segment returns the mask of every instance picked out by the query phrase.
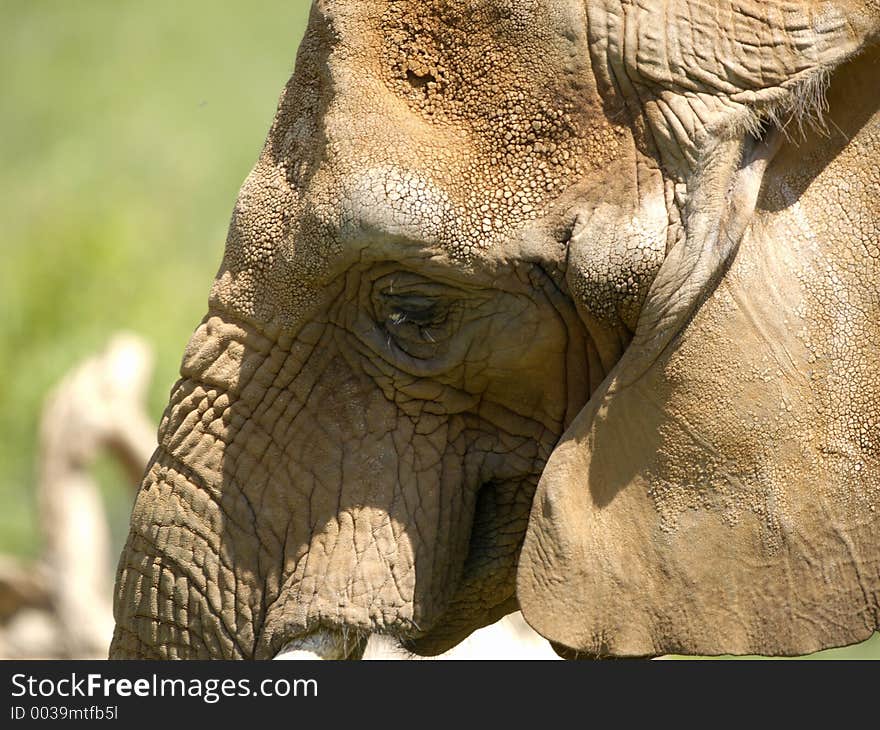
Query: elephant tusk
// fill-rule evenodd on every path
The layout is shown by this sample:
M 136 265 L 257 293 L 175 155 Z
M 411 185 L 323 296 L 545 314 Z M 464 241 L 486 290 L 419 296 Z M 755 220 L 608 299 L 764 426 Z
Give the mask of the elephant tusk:
M 278 660 L 341 660 L 349 658 L 358 658 L 363 652 L 363 648 L 366 642 L 365 638 L 352 640 L 346 637 L 342 632 L 325 629 L 321 629 L 299 637 L 286 644 L 273 659 Z

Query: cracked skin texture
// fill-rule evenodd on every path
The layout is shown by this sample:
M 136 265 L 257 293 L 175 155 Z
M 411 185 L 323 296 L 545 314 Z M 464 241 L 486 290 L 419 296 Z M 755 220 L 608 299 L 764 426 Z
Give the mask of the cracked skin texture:
M 687 58 L 707 55 L 684 44 L 666 73 L 651 35 L 626 58 L 658 5 L 698 31 L 735 13 L 704 13 L 707 3 L 623 3 L 574 0 L 492 0 L 409 2 L 324 0 L 317 3 L 263 152 L 240 192 L 206 316 L 190 340 L 134 510 L 117 577 L 112 658 L 269 658 L 294 637 L 319 628 L 341 630 L 352 640 L 375 631 L 392 635 L 418 654 L 437 654 L 521 604 L 531 625 L 571 654 L 642 655 L 670 652 L 797 653 L 864 639 L 878 622 L 878 507 L 874 362 L 880 127 L 876 97 L 876 3 L 778 3 L 715 29 L 735 61 L 743 27 L 764 54 L 696 80 Z M 788 138 L 765 154 L 758 130 L 825 107 L 802 99 L 829 77 L 827 128 Z

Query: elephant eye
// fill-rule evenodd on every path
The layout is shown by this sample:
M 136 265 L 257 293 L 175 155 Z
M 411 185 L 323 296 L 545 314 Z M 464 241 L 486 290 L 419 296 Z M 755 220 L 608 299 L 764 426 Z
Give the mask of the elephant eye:
M 389 307 L 388 321 L 393 325 L 399 326 L 408 322 L 421 326 L 428 326 L 437 323 L 445 318 L 445 309 L 437 298 L 401 295 L 393 296 L 385 294 Z
M 429 359 L 437 355 L 444 343 L 450 336 L 453 330 L 451 313 L 454 309 L 453 303 L 446 297 L 425 295 L 420 293 L 402 293 L 382 291 L 379 318 L 385 331 L 389 345 L 394 344 L 401 350 L 410 356 L 421 359 Z

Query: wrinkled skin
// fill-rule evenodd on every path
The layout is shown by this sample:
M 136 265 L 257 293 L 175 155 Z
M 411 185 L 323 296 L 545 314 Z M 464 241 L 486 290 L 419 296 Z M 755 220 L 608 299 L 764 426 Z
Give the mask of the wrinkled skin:
M 368 633 L 388 633 L 419 654 L 437 654 L 521 604 L 528 621 L 567 655 L 654 655 L 670 652 L 795 654 L 865 639 L 880 623 L 880 473 L 876 376 L 880 226 L 880 63 L 877 3 L 563 0 L 320 0 L 260 159 L 241 189 L 207 314 L 189 344 L 134 511 L 117 579 L 112 657 L 268 658 L 301 641 L 355 656 Z

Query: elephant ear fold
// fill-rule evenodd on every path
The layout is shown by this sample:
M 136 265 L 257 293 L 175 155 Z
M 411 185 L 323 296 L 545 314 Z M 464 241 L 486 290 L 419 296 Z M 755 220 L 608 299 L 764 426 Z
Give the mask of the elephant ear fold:
M 845 261 L 828 256 L 806 264 L 807 238 L 782 251 L 788 225 L 773 223 L 772 238 L 748 233 L 737 257 L 715 290 L 664 347 L 630 350 L 574 421 L 547 463 L 537 490 L 518 570 L 518 598 L 527 622 L 544 637 L 574 656 L 651 656 L 671 653 L 797 655 L 865 640 L 880 626 L 880 440 L 878 432 L 880 329 L 869 289 L 846 291 Z M 853 271 L 878 281 L 880 265 L 861 260 Z M 875 196 L 872 206 L 859 211 L 880 221 L 880 207 Z M 677 271 L 660 272 L 667 283 Z
M 684 237 L 671 249 L 647 295 L 631 345 L 562 438 L 539 482 L 518 570 L 518 599 L 527 621 L 566 655 L 649 656 L 669 653 L 798 655 L 864 640 L 880 626 L 880 382 L 880 336 L 876 283 L 880 278 L 876 252 L 880 203 L 872 164 L 880 149 L 878 100 L 863 93 L 877 77 L 877 49 L 833 78 L 828 100 L 849 122 L 834 143 L 815 135 L 810 141 L 783 144 L 778 137 L 721 141 L 691 179 Z M 840 179 L 863 180 L 858 189 Z

